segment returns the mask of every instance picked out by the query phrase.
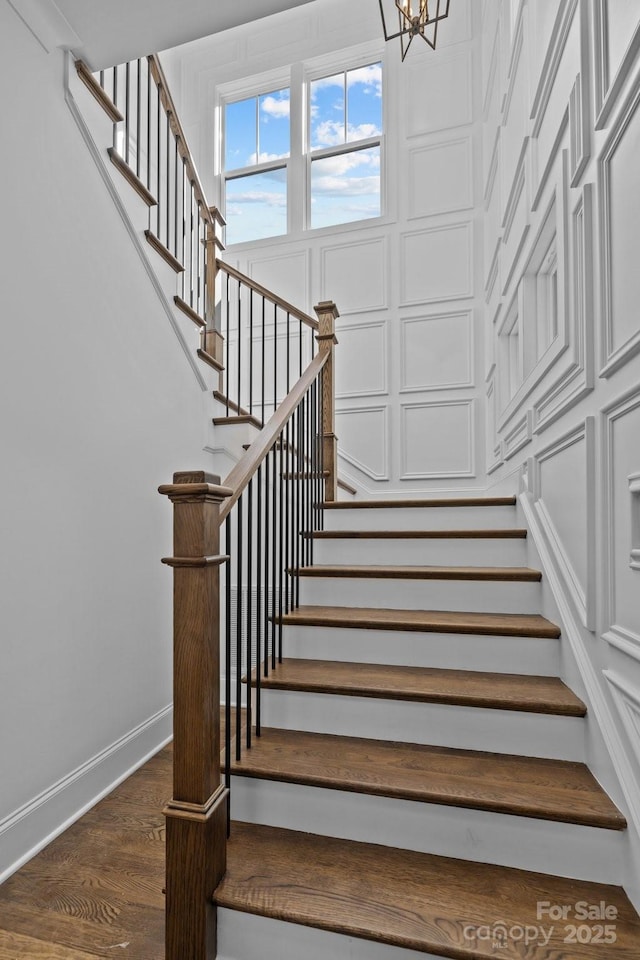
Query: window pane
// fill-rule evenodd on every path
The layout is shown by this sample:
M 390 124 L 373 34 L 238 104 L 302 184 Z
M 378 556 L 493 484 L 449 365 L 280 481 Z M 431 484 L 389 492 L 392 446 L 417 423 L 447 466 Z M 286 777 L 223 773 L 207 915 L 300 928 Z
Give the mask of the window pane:
M 310 144 L 312 149 L 339 145 L 345 143 L 345 74 L 341 73 L 334 76 L 319 79 L 311 82 L 310 87 Z
M 289 121 L 290 107 L 290 97 L 288 88 L 268 94 L 259 97 L 259 151 L 258 162 L 266 162 L 277 159 L 289 157 L 290 148 L 290 125 Z
M 381 63 L 376 63 L 352 70 L 347 72 L 347 138 L 348 142 L 380 135 L 382 131 L 382 72 Z
M 311 227 L 316 228 L 380 216 L 380 147 L 373 147 L 362 150 L 356 150 L 341 155 L 313 160 L 311 164 Z
M 275 170 L 236 178 L 226 182 L 226 239 L 227 245 L 284 234 L 287 232 L 287 198 L 286 167 Z
M 256 140 L 256 114 L 257 104 L 256 97 L 225 105 L 225 169 L 230 170 L 240 168 L 256 162 L 257 145 Z

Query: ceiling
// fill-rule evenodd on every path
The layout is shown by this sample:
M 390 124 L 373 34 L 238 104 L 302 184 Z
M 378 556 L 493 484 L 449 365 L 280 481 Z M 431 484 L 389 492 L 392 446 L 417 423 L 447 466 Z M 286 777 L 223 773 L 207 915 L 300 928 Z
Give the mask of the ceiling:
M 107 0 L 55 0 L 55 4 L 81 43 L 74 43 L 73 52 L 83 58 L 94 71 L 222 31 L 249 21 L 272 15 L 312 1 L 308 0 L 243 0 L 239 3 L 232 0 Z

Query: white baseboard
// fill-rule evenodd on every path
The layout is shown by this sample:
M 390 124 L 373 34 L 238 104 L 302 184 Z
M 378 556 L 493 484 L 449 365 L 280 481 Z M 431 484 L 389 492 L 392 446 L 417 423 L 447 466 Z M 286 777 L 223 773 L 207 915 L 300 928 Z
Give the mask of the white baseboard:
M 0 822 L 0 884 L 82 816 L 171 740 L 173 705 L 169 705 L 116 741 Z

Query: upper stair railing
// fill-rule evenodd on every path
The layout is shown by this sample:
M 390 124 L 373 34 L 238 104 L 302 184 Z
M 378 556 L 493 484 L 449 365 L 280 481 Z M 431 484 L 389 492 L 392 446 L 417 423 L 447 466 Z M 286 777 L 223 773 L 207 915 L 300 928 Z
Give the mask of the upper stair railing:
M 212 960 L 216 954 L 216 920 L 212 894 L 225 872 L 227 835 L 231 825 L 230 794 L 233 765 L 261 734 L 261 682 L 283 659 L 283 616 L 299 604 L 299 570 L 313 562 L 313 532 L 322 522 L 321 501 L 337 499 L 336 444 L 334 429 L 334 356 L 336 308 L 331 301 L 316 305 L 317 320 L 216 257 L 224 248 L 217 234 L 225 220 L 208 204 L 158 58 L 150 56 L 93 75 L 80 60 L 75 64 L 79 76 L 109 115 L 115 128 L 109 158 L 148 206 L 147 240 L 177 274 L 176 306 L 195 322 L 202 335 L 199 357 L 221 372 L 220 388 L 213 395 L 224 407 L 224 420 L 250 420 L 259 431 L 223 483 L 202 471 L 181 472 L 159 490 L 174 502 L 174 554 L 163 561 L 174 569 L 174 726 L 172 799 L 166 805 L 166 960 Z M 221 739 L 221 665 L 224 669 L 225 733 Z

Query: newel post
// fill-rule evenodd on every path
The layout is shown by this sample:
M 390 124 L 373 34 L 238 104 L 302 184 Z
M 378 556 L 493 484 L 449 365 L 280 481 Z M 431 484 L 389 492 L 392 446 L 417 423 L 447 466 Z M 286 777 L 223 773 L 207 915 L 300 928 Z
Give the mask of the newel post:
M 322 427 L 323 459 L 325 475 L 325 501 L 337 501 L 337 438 L 335 434 L 335 394 L 334 379 L 335 375 L 334 358 L 334 347 L 338 343 L 335 333 L 335 320 L 340 316 L 334 301 L 323 301 L 314 307 L 319 323 L 317 338 L 320 352 L 328 352 L 329 356 L 322 373 L 322 400 L 323 418 Z
M 174 555 L 161 561 L 174 569 L 174 651 L 173 655 L 174 725 L 173 796 L 164 810 L 166 822 L 166 960 L 212 960 L 216 953 L 216 917 L 211 895 L 226 870 L 227 796 L 220 774 L 220 665 L 219 566 L 227 559 L 219 555 L 219 506 L 233 491 L 219 485 L 219 478 L 200 471 L 174 473 L 173 482 L 158 489 L 174 503 Z

